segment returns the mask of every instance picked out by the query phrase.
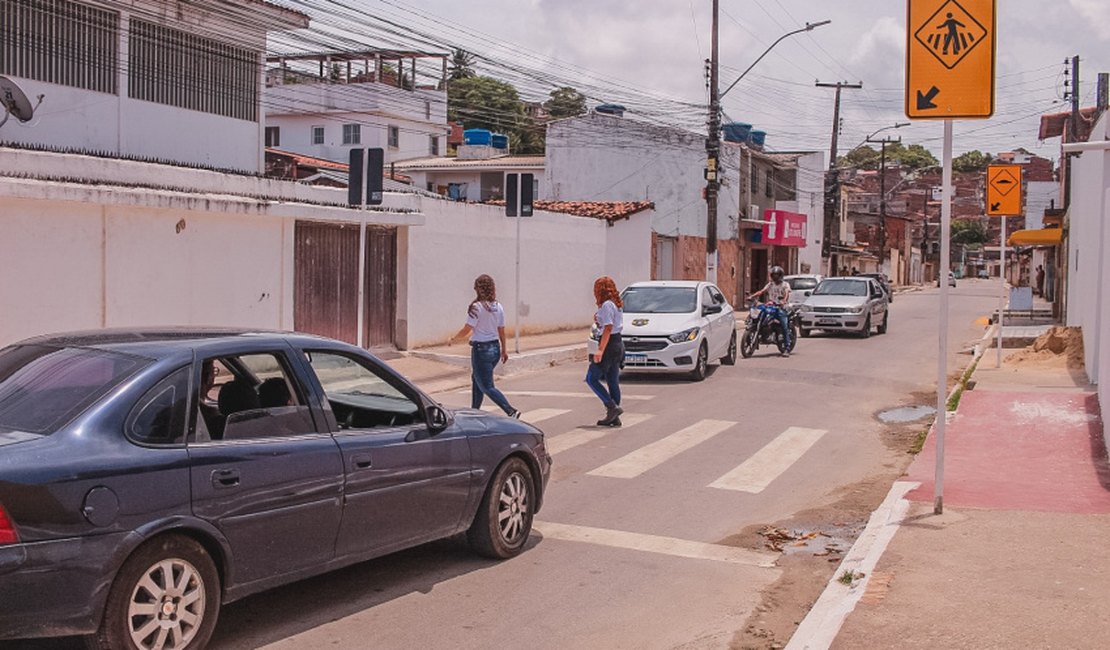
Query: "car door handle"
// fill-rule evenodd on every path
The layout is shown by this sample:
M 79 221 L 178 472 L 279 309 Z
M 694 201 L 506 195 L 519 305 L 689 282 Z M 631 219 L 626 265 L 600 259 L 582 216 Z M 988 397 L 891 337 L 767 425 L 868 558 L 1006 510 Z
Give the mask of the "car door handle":
M 372 467 L 372 462 L 371 455 L 367 453 L 368 454 L 357 454 L 352 457 L 351 461 L 352 465 L 352 469 L 358 470 L 359 469 L 367 469 Z
M 219 489 L 223 489 L 237 487 L 240 483 L 240 473 L 236 470 L 224 469 L 222 470 L 216 470 L 212 472 L 211 479 L 213 486 Z

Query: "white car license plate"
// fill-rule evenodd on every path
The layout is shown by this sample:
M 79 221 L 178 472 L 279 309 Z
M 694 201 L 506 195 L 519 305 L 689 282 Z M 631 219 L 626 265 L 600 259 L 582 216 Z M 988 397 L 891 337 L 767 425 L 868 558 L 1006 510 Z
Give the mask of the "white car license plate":
M 625 360 L 633 362 L 643 361 L 647 361 L 647 355 L 645 354 L 625 353 Z
M 827 319 L 817 320 L 817 326 L 827 325 L 830 326 L 835 326 L 839 324 L 839 322 L 835 320 Z

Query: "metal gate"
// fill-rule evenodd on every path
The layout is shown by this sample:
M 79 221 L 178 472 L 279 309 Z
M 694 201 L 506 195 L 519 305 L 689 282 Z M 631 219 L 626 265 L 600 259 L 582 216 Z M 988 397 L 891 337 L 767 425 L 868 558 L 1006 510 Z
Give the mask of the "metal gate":
M 369 348 L 395 345 L 394 333 L 396 312 L 396 229 L 368 226 L 366 234 L 365 315 L 365 346 Z
M 295 225 L 294 276 L 294 326 L 295 330 L 330 337 L 356 345 L 358 330 L 358 308 L 359 224 L 337 224 L 297 221 Z

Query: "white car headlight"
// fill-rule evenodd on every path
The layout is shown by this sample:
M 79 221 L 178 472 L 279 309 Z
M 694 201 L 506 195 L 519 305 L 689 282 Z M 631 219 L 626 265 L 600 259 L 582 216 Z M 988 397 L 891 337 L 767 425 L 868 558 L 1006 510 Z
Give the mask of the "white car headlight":
M 805 313 L 809 313 L 814 311 L 814 307 L 811 305 L 805 304 L 803 303 L 800 307 L 800 311 Z
M 668 339 L 673 343 L 679 343 L 692 341 L 696 340 L 700 331 L 699 327 L 694 327 L 669 336 Z
M 859 307 L 853 308 L 852 307 L 851 313 L 856 314 L 860 314 L 864 313 L 865 309 L 864 305 Z

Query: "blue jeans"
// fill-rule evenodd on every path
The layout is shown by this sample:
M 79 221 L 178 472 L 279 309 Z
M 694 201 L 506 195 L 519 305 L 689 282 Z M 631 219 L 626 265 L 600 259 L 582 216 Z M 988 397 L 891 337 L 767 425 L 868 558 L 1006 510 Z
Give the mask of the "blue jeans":
M 783 333 L 784 350 L 790 350 L 791 341 L 790 340 L 791 333 L 788 314 L 784 308 L 778 307 L 775 311 Z
M 611 404 L 619 405 L 621 401 L 621 395 L 619 382 L 620 368 L 624 350 L 623 344 L 618 335 L 613 335 L 604 353 L 600 363 L 591 360 L 587 372 L 585 380 L 591 389 L 607 407 Z M 608 391 L 602 384 L 602 380 L 607 385 Z
M 472 392 L 472 408 L 479 409 L 482 405 L 484 396 L 488 395 L 508 416 L 516 411 L 509 403 L 503 393 L 495 387 L 493 373 L 495 367 L 501 358 L 501 350 L 499 340 L 488 342 L 471 342 Z

